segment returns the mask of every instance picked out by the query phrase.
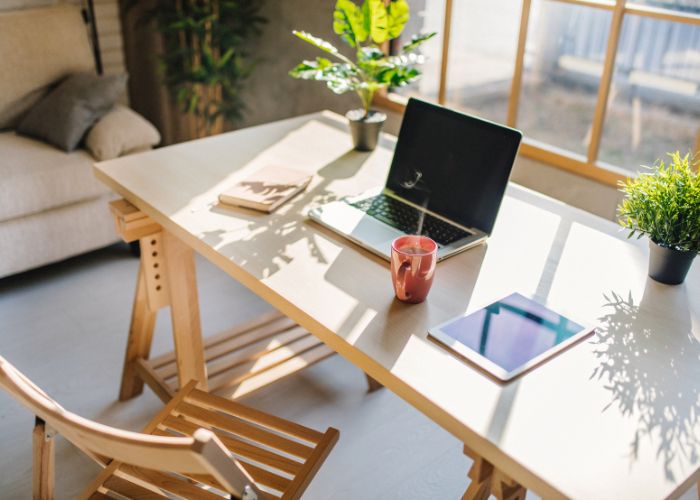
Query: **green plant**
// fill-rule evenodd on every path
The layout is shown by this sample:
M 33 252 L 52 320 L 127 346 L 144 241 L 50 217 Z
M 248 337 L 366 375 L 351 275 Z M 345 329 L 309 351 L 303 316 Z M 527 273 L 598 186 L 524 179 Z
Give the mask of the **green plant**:
M 622 191 L 626 196 L 618 208 L 619 221 L 622 226 L 630 230 L 629 237 L 648 235 L 651 240 L 660 245 L 682 251 L 700 252 L 700 176 L 693 170 L 694 162 L 696 169 L 700 162 L 693 161 L 690 154 L 683 156 L 677 151 L 670 155 L 671 161 L 668 165 L 659 159 L 649 173 L 643 173 L 635 178 L 620 183 Z
M 386 55 L 380 47 L 401 34 L 409 17 L 409 6 L 406 0 L 391 0 L 387 6 L 383 0 L 365 0 L 360 7 L 351 0 L 337 0 L 333 17 L 333 29 L 348 45 L 356 50 L 356 61 L 352 61 L 330 43 L 303 31 L 293 31 L 294 35 L 336 58 L 340 62 L 334 62 L 324 57 L 318 57 L 314 60 L 305 60 L 289 72 L 291 77 L 309 80 L 325 81 L 329 89 L 338 95 L 351 91 L 358 93 L 367 117 L 375 92 L 382 88 L 403 86 L 417 79 L 421 73 L 415 66 L 422 63 L 424 58 L 415 51 L 420 45 L 437 34 L 431 33 L 414 35 L 409 42 L 403 45 L 396 55 Z
M 246 48 L 253 37 L 261 33 L 261 24 L 267 21 L 259 14 L 262 0 L 155 0 L 143 12 L 143 21 L 153 23 L 163 40 L 163 50 L 160 58 L 163 81 L 184 113 L 194 117 L 195 135 L 203 136 L 222 131 L 224 121 L 233 122 L 241 118 L 244 104 L 240 96 L 244 81 L 250 74 L 253 64 Z M 136 0 L 131 0 L 128 9 L 143 3 Z

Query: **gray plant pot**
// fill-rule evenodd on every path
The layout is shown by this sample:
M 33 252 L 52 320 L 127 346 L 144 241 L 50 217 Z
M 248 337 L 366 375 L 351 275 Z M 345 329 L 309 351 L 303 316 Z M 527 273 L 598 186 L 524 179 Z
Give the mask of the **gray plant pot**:
M 651 240 L 649 242 L 650 247 L 649 276 L 656 281 L 666 284 L 673 285 L 681 284 L 685 279 L 694 259 L 697 254 L 691 251 L 682 251 L 660 245 Z
M 377 147 L 380 132 L 387 118 L 386 114 L 376 111 L 370 110 L 366 117 L 363 109 L 356 109 L 347 112 L 346 117 L 349 121 L 349 125 L 355 150 L 362 151 L 373 151 Z

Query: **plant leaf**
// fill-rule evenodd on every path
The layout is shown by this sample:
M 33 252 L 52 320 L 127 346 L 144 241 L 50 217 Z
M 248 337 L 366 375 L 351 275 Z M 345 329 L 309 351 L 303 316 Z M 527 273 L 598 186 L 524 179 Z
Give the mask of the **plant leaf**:
M 653 241 L 666 247 L 696 252 L 700 252 L 700 178 L 694 170 L 690 155 L 681 156 L 680 152 L 669 153 L 671 160 L 667 165 L 663 160 L 658 160 L 649 172 L 641 173 L 634 179 L 630 178 L 620 184 L 620 190 L 626 195 L 618 209 L 619 223 L 630 231 L 629 237 L 646 235 Z
M 218 63 L 221 68 L 225 67 L 228 63 L 232 56 L 233 56 L 235 51 L 233 47 L 231 47 L 221 56 Z
M 351 0 L 337 0 L 336 6 L 333 16 L 334 20 L 333 27 L 335 33 L 337 34 L 352 47 L 356 47 L 360 43 L 366 41 L 368 33 L 365 29 L 363 19 L 363 11 Z
M 401 48 L 401 52 L 404 53 L 410 52 L 414 50 L 424 43 L 437 35 L 436 31 L 430 33 L 414 34 L 411 38 L 411 40 Z
M 294 30 L 293 34 L 299 38 L 309 43 L 326 52 L 333 54 L 338 54 L 338 49 L 330 43 L 305 31 L 300 31 Z
M 290 71 L 289 75 L 295 78 L 320 81 L 325 81 L 327 85 L 334 93 L 341 94 L 358 88 L 355 69 L 349 65 L 342 63 L 334 63 L 325 58 L 319 57 L 314 61 L 304 61 Z
M 391 2 L 387 8 L 388 21 L 387 22 L 387 39 L 392 39 L 398 37 L 401 33 L 410 17 L 410 9 L 406 0 L 396 0 Z
M 385 57 L 384 52 L 380 49 L 376 47 L 363 47 L 357 52 L 358 61 L 363 62 L 372 61 L 376 61 L 380 60 Z
M 382 0 L 365 0 L 363 5 L 364 23 L 365 30 L 369 33 L 369 36 L 375 43 L 380 44 L 388 40 L 388 16 L 387 9 Z

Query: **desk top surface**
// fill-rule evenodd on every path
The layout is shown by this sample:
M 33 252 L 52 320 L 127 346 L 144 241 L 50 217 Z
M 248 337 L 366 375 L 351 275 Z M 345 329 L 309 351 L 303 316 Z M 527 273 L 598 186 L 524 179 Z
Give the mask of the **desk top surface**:
M 429 299 L 421 305 L 407 305 L 394 300 L 388 263 L 306 219 L 305 215 L 312 207 L 345 195 L 356 194 L 384 182 L 395 141 L 387 135 L 374 153 L 353 152 L 343 119 L 326 111 L 97 164 L 94 171 L 99 178 L 193 248 L 467 444 L 470 448 L 540 495 L 585 498 L 661 498 L 680 494 L 700 477 L 700 266 L 696 263 L 683 286 L 664 286 L 647 278 L 647 240 L 631 241 L 611 222 L 511 184 L 493 234 L 488 243 L 439 263 Z M 597 327 L 597 333 L 509 384 L 502 385 L 427 339 L 427 329 L 457 315 L 477 309 L 516 290 Z M 271 215 L 218 205 L 217 194 L 247 174 L 267 164 L 286 165 L 316 173 L 307 191 Z

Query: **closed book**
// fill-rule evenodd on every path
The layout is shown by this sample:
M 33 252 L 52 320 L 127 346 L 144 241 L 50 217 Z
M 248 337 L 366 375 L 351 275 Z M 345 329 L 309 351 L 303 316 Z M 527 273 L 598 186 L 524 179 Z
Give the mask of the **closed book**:
M 219 200 L 223 203 L 249 208 L 269 213 L 275 210 L 284 203 L 306 188 L 312 178 L 312 174 L 291 168 L 271 165 L 264 167 L 242 180 L 223 192 L 219 194 Z

